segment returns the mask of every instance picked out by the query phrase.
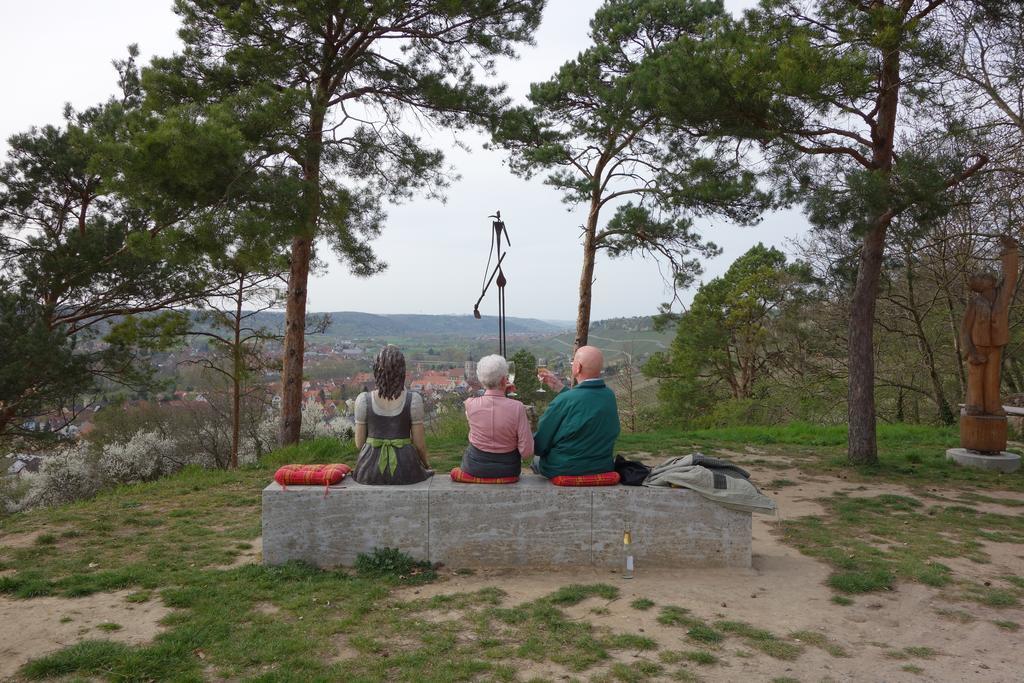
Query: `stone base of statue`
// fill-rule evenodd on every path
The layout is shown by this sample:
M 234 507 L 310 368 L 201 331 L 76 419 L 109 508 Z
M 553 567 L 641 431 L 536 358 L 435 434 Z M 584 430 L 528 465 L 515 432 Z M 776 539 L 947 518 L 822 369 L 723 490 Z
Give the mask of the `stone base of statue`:
M 964 448 L 954 448 L 946 450 L 946 460 L 952 460 L 964 467 L 1009 473 L 1017 471 L 1021 466 L 1021 457 L 1016 454 L 1004 451 L 999 453 L 991 454 L 981 453 Z
M 988 453 L 997 454 L 1005 451 L 1007 443 L 1007 420 L 1006 416 L 984 415 L 960 415 L 960 444 L 961 448 L 982 453 Z

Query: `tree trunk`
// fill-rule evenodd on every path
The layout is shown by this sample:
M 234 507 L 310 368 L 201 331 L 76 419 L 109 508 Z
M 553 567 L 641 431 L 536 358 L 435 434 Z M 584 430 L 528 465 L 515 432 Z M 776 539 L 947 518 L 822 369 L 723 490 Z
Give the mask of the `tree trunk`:
M 952 425 L 956 423 L 956 418 L 949 402 L 945 394 L 941 379 L 937 369 L 933 350 L 927 340 L 922 337 L 919 340 L 919 346 L 926 360 L 930 379 L 932 384 L 940 419 L 943 424 Z
M 957 376 L 959 387 L 959 396 L 962 398 L 966 396 L 966 378 L 963 363 L 963 352 L 961 347 L 960 330 L 960 324 L 957 320 L 952 299 L 947 289 L 945 298 L 947 306 L 947 310 L 956 362 Z
M 82 198 L 82 205 L 81 205 L 78 217 L 78 228 L 80 235 L 84 237 L 86 233 L 86 224 L 87 214 L 91 199 L 87 193 Z
M 876 425 L 876 413 L 874 391 L 874 363 L 873 330 L 877 293 L 888 220 L 871 230 L 865 238 L 862 248 L 851 308 L 849 324 L 849 358 L 848 418 L 849 423 L 848 458 L 851 464 L 872 464 L 877 462 Z
M 311 253 L 311 237 L 297 236 L 293 238 L 286 309 L 286 324 L 282 380 L 282 418 L 280 442 L 284 445 L 298 443 L 300 436 L 302 412 L 304 343 L 306 310 L 306 295 Z
M 1002 383 L 1004 383 L 1011 394 L 1015 394 L 1020 393 L 1022 384 L 1020 378 L 1019 364 L 1015 361 L 1004 356 L 1003 363 Z
M 244 294 L 244 274 L 239 276 L 234 323 L 233 367 L 232 378 L 232 437 L 229 467 L 237 470 L 240 436 L 240 413 L 241 377 L 244 370 L 242 361 L 241 334 Z
M 875 217 L 863 241 L 850 313 L 848 351 L 849 378 L 848 399 L 848 461 L 855 465 L 877 464 L 876 415 L 874 384 L 875 377 L 873 337 L 875 309 L 887 231 L 893 216 L 892 208 L 887 208 Z M 872 127 L 872 171 L 883 174 L 887 183 L 891 182 L 891 176 L 895 130 L 899 99 L 900 55 L 898 50 L 883 51 L 879 84 L 877 124 Z
M 14 406 L 4 406 L 0 405 L 0 436 L 5 435 L 10 428 L 12 421 L 13 423 L 15 410 Z
M 915 284 L 915 277 L 910 254 L 905 254 L 905 265 L 908 294 L 908 305 L 910 309 L 910 316 L 915 328 L 919 349 L 925 360 L 941 422 L 949 426 L 956 422 L 953 412 L 945 394 L 941 378 L 937 368 L 934 351 L 926 335 L 921 315 L 917 308 Z
M 319 219 L 320 207 L 320 168 L 321 164 L 323 127 L 326 114 L 326 103 L 314 107 L 311 114 L 303 176 L 305 212 L 299 232 L 293 237 L 291 254 L 286 312 L 286 324 L 282 379 L 282 417 L 279 442 L 283 445 L 298 443 L 300 436 L 302 413 L 303 375 L 307 288 L 313 244 Z
M 591 309 L 593 277 L 596 253 L 596 234 L 600 208 L 598 198 L 592 199 L 585 231 L 583 261 L 579 289 L 579 298 L 574 351 L 588 344 Z
M 951 280 L 947 268 L 952 255 L 947 253 L 947 240 L 942 238 L 939 242 L 941 248 L 940 257 L 942 289 L 946 306 L 955 357 L 955 367 L 957 372 L 958 388 L 958 403 L 966 394 L 966 377 L 963 362 L 960 334 L 960 322 L 956 316 L 953 293 L 950 288 Z M 957 278 L 958 283 L 963 287 L 963 283 Z

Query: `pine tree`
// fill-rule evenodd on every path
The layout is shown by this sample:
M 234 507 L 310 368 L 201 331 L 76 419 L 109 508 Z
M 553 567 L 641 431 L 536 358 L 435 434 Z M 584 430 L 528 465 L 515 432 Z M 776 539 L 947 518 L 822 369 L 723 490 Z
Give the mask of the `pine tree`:
M 125 188 L 134 163 L 145 154 L 137 145 L 141 95 L 133 45 L 126 60 L 117 62 L 122 90 L 120 96 L 80 112 L 67 107 L 62 125 L 38 127 L 10 137 L 8 160 L 0 169 L 0 266 L 5 352 L 0 360 L 0 434 L 18 428 L 24 418 L 46 411 L 58 411 L 70 421 L 83 406 L 82 397 L 108 382 L 141 389 L 150 383 L 153 369 L 144 362 L 145 352 L 169 343 L 181 330 L 181 316 L 166 314 L 169 309 L 185 307 L 198 298 L 213 276 L 202 245 L 191 232 L 192 206 L 177 205 L 176 211 L 157 217 L 152 204 Z M 151 176 L 166 175 L 174 162 L 154 155 L 145 165 Z M 213 172 L 220 166 L 198 159 L 191 167 L 202 185 L 202 171 Z M 164 229 L 153 232 L 158 221 Z
M 297 199 L 293 214 L 285 331 L 281 441 L 297 442 L 300 430 L 307 285 L 316 242 L 324 239 L 357 275 L 371 275 L 384 267 L 367 242 L 382 230 L 385 203 L 403 200 L 420 191 L 438 197 L 452 178 L 440 150 L 429 147 L 416 134 L 419 120 L 457 129 L 490 119 L 503 100 L 500 87 L 479 83 L 478 72 L 494 74 L 494 57 L 512 55 L 515 44 L 529 40 L 539 21 L 543 0 L 394 1 L 316 0 L 300 3 L 259 0 L 243 3 L 218 0 L 177 0 L 176 11 L 183 17 L 184 54 L 157 62 L 145 78 L 165 107 L 200 107 L 225 103 L 236 112 L 243 137 L 258 140 L 248 158 L 260 169 L 286 169 L 296 179 Z
M 903 215 L 924 224 L 950 208 L 949 189 L 966 181 L 987 163 L 989 155 L 968 135 L 948 135 L 965 127 L 942 116 L 954 109 L 935 106 L 935 85 L 949 58 L 942 29 L 949 24 L 944 11 L 954 5 L 994 5 L 998 3 L 951 0 L 870 0 L 863 2 L 765 0 L 715 45 L 722 68 L 707 81 L 693 81 L 677 70 L 693 58 L 686 50 L 674 52 L 662 61 L 662 105 L 671 117 L 681 97 L 698 87 L 720 93 L 728 115 L 718 122 L 718 130 L 762 141 L 775 180 L 792 201 L 804 202 L 813 225 L 819 230 L 848 232 L 854 236 L 858 262 L 848 325 L 848 458 L 853 465 L 877 462 L 874 352 L 875 311 L 885 251 L 893 218 Z
M 701 135 L 700 126 L 718 109 L 714 97 L 690 98 L 674 110 L 674 124 L 650 104 L 658 86 L 647 64 L 672 47 L 697 48 L 704 40 L 712 40 L 729 22 L 720 2 L 713 0 L 607 0 L 590 23 L 593 45 L 562 67 L 550 80 L 532 84 L 529 96 L 532 106 L 515 108 L 502 118 L 493 135 L 495 144 L 510 150 L 512 170 L 526 177 L 545 171 L 545 182 L 561 191 L 566 204 L 586 206 L 586 220 L 582 228 L 583 252 L 575 342 L 577 348 L 588 343 L 596 253 L 603 251 L 613 258 L 635 254 L 652 256 L 668 265 L 672 288 L 687 287 L 701 271 L 700 258 L 716 255 L 719 249 L 692 230 L 694 216 L 717 214 L 742 222 L 754 222 L 768 199 L 757 190 L 755 174 L 743 169 L 733 154 Z M 715 64 L 699 59 L 699 51 L 679 77 L 690 78 L 693 72 L 714 68 Z M 612 208 L 615 214 L 602 226 L 601 213 Z

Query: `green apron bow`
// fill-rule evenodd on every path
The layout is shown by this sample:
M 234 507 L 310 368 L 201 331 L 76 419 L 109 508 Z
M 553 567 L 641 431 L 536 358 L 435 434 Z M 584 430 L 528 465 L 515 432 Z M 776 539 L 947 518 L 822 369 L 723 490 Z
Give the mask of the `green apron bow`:
M 371 437 L 367 437 L 366 441 L 371 447 L 378 448 L 380 452 L 378 467 L 380 472 L 390 475 L 397 469 L 397 457 L 396 448 L 400 448 L 406 446 L 411 445 L 411 439 L 406 438 L 402 439 L 383 439 Z

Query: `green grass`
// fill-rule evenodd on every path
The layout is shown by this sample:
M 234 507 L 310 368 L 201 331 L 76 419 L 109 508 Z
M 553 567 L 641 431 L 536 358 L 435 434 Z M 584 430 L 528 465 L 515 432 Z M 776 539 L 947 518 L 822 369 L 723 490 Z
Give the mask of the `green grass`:
M 35 540 L 36 545 L 44 546 L 48 545 L 52 545 L 56 544 L 57 540 L 57 535 L 50 533 L 46 533 L 44 534 L 40 534 Z
M 653 662 L 640 661 L 629 664 L 621 663 L 616 663 L 612 666 L 611 673 L 612 680 L 621 681 L 624 683 L 639 683 L 649 680 L 653 677 L 658 676 L 663 672 L 663 666 Z
M 792 422 L 780 425 L 746 425 L 698 430 L 679 430 L 667 429 L 631 434 L 623 434 L 619 439 L 625 439 L 628 444 L 632 438 L 647 443 L 668 439 L 698 441 L 709 443 L 739 443 L 757 445 L 775 445 L 779 444 L 823 447 L 827 446 L 846 447 L 847 429 L 845 425 L 818 425 L 800 422 Z M 928 445 L 934 443 L 955 445 L 959 437 L 957 427 L 937 427 L 928 425 L 888 424 L 878 424 L 877 436 L 880 450 L 899 445 Z
M 953 621 L 963 624 L 974 622 L 977 618 L 967 611 L 950 608 L 938 608 L 933 611 L 937 614 Z
M 758 628 L 745 622 L 730 620 L 719 620 L 710 625 L 690 614 L 689 610 L 675 606 L 663 606 L 657 619 L 662 625 L 687 628 L 686 636 L 689 640 L 711 646 L 718 646 L 728 637 L 739 638 L 749 647 L 777 659 L 792 661 L 798 658 L 805 651 L 801 641 L 823 649 L 836 657 L 845 657 L 848 653 L 840 646 L 830 642 L 826 636 L 817 632 L 801 631 L 792 633 L 785 639 L 767 630 Z M 675 663 L 683 658 L 699 663 L 714 663 L 718 659 L 713 655 L 699 651 L 682 655 L 663 653 L 665 663 Z
M 708 666 L 716 664 L 720 662 L 719 657 L 705 650 L 692 650 L 690 651 L 663 651 L 659 653 L 659 658 L 662 663 L 669 665 L 677 664 L 683 662 L 692 662 L 704 666 Z
M 127 678 L 130 672 L 141 663 L 138 656 L 130 646 L 101 640 L 91 640 L 78 643 L 59 652 L 29 663 L 21 671 L 28 679 L 39 679 L 78 674 L 91 675 L 108 674 L 121 675 Z M 175 670 L 172 663 L 170 668 L 160 666 L 154 662 L 147 662 L 142 668 L 148 674 L 159 674 L 172 675 Z
M 980 562 L 988 562 L 981 539 L 1013 543 L 1024 543 L 1024 517 L 984 513 L 965 506 L 929 506 L 913 496 L 882 495 L 873 497 L 851 497 L 841 493 L 821 500 L 827 512 L 825 517 L 812 516 L 783 521 L 776 527 L 784 540 L 806 554 L 827 561 L 834 569 L 827 583 L 839 593 L 853 594 L 892 589 L 898 581 L 913 581 L 936 587 L 945 586 L 953 580 L 952 571 L 941 562 L 943 558 L 961 557 Z M 978 589 L 969 593 L 968 597 L 995 606 L 1014 604 L 1015 589 Z
M 592 598 L 612 600 L 618 596 L 618 588 L 604 584 L 571 584 L 531 602 L 508 607 L 503 605 L 505 594 L 500 589 L 486 588 L 474 593 L 435 596 L 431 598 L 391 604 L 391 615 L 382 626 L 375 626 L 369 631 L 380 634 L 403 620 L 410 624 L 418 624 L 420 617 L 436 610 L 461 612 L 455 620 L 431 623 L 429 628 L 446 633 L 446 638 L 473 642 L 488 659 L 515 661 L 523 660 L 546 661 L 563 666 L 575 672 L 581 672 L 611 659 L 611 652 L 619 651 L 637 653 L 655 651 L 659 645 L 652 638 L 636 633 L 616 633 L 604 628 L 599 629 L 586 621 L 571 618 L 562 610 Z M 644 667 L 631 667 L 621 675 L 641 676 L 651 675 Z M 365 632 L 370 625 L 365 622 L 358 624 L 359 632 Z M 375 612 L 368 616 L 370 620 L 380 620 L 382 616 Z M 459 650 L 463 657 L 473 649 Z
M 373 678 L 393 665 L 396 671 L 420 671 L 438 680 L 465 680 L 485 671 L 501 679 L 502 661 L 484 662 L 467 652 L 453 661 L 438 661 L 428 652 L 444 643 L 445 631 L 420 627 L 424 634 L 410 647 L 393 652 L 386 665 L 379 664 L 384 649 L 333 664 L 328 657 L 308 658 L 309 649 L 330 653 L 340 633 L 352 630 L 353 642 L 366 646 L 381 635 L 402 631 L 403 623 L 394 623 L 391 629 L 379 626 L 389 612 L 383 607 L 391 589 L 406 574 L 390 570 L 421 569 L 373 562 L 365 566 L 373 578 L 343 571 L 322 571 L 296 563 L 274 568 L 251 565 L 222 570 L 260 534 L 260 490 L 280 463 L 343 460 L 354 455 L 332 442 L 313 442 L 273 454 L 261 467 L 228 472 L 189 469 L 160 481 L 108 491 L 91 501 L 4 518 L 0 523 L 3 533 L 22 533 L 43 530 L 57 536 L 54 543 L 10 550 L 3 559 L 18 573 L 0 578 L 0 591 L 21 599 L 42 595 L 72 596 L 130 588 L 129 603 L 157 599 L 176 610 L 165 619 L 165 630 L 150 644 L 131 646 L 99 640 L 86 641 L 30 663 L 23 672 L 27 678 L 100 675 L 111 680 L 197 680 L 207 666 L 227 678 L 285 675 L 293 680 Z M 255 605 L 273 602 L 281 613 L 269 616 L 253 611 Z
M 617 449 L 625 453 L 642 451 L 647 453 L 671 455 L 699 450 L 712 455 L 716 449 L 741 449 L 746 446 L 760 447 L 765 451 L 762 466 L 774 466 L 776 455 L 784 455 L 787 461 L 779 466 L 795 466 L 807 474 L 829 474 L 855 481 L 871 482 L 881 479 L 915 486 L 964 484 L 989 489 L 1024 491 L 1024 477 L 1017 473 L 1009 475 L 960 467 L 945 459 L 945 449 L 959 445 L 958 428 L 900 424 L 879 424 L 877 432 L 879 462 L 877 466 L 857 467 L 847 465 L 845 455 L 847 432 L 846 425 L 825 426 L 802 423 L 791 423 L 777 426 L 742 426 L 697 430 L 664 429 L 638 433 L 623 433 L 617 442 Z
M 826 635 L 817 631 L 801 630 L 789 633 L 789 638 L 816 647 L 825 651 L 833 657 L 849 657 L 848 653 L 839 645 L 830 641 Z
M 436 578 L 437 574 L 428 562 L 415 560 L 399 550 L 392 548 L 378 548 L 368 554 L 359 554 L 356 559 L 355 566 L 356 573 L 361 577 L 372 579 L 385 579 L 397 582 L 408 583 L 423 583 L 432 581 Z
M 994 497 L 969 491 L 960 494 L 959 499 L 966 503 L 984 503 L 995 504 L 1010 507 L 1024 507 L 1024 501 L 1018 499 Z
M 323 571 L 297 562 L 278 567 L 247 565 L 224 569 L 241 555 L 250 553 L 260 532 L 260 492 L 276 467 L 287 462 L 355 462 L 355 448 L 323 439 L 278 451 L 255 467 L 230 472 L 189 469 L 160 481 L 108 490 L 92 501 L 0 518 L 2 534 L 37 534 L 34 544 L 2 550 L 2 568 L 17 570 L 0 578 L 0 593 L 22 600 L 44 595 L 71 597 L 126 589 L 129 604 L 157 601 L 173 609 L 153 642 L 134 646 L 104 640 L 101 625 L 91 639 L 28 663 L 20 673 L 27 679 L 198 680 L 205 678 L 276 681 L 337 680 L 514 681 L 524 661 L 559 665 L 584 681 L 600 666 L 612 680 L 696 679 L 689 667 L 729 663 L 755 650 L 786 661 L 801 654 L 801 644 L 838 654 L 843 649 L 818 632 L 795 632 L 786 638 L 745 623 L 724 620 L 709 624 L 682 607 L 633 600 L 632 609 L 656 609 L 659 621 L 702 649 L 660 652 L 656 641 L 635 629 L 620 633 L 589 622 L 588 610 L 607 610 L 621 595 L 613 584 L 552 585 L 551 594 L 523 604 L 513 604 L 499 587 L 418 599 L 416 585 L 434 580 L 434 569 L 386 548 L 364 556 L 355 570 Z M 998 603 L 1024 596 L 1017 577 L 1003 577 L 996 587 L 954 583 L 940 559 L 955 556 L 985 561 L 983 541 L 1022 542 L 1024 523 L 1007 516 L 978 513 L 969 505 L 991 501 L 962 497 L 963 506 L 928 507 L 923 496 L 879 496 L 861 499 L 836 497 L 823 501 L 828 514 L 810 522 L 782 523 L 784 538 L 804 552 L 833 564 L 836 586 L 855 590 L 874 589 L 905 580 L 954 585 L 965 598 Z M 662 453 L 754 444 L 769 467 L 784 457 L 805 472 L 841 474 L 851 481 L 943 482 L 1021 490 L 1019 478 L 945 470 L 924 453 L 956 438 L 952 430 L 900 427 L 879 429 L 883 465 L 872 470 L 851 468 L 842 463 L 842 430 L 795 426 L 622 435 L 620 448 Z M 432 462 L 439 472 L 459 461 L 466 437 L 455 420 L 429 437 Z M 615 659 L 617 653 L 641 656 L 629 665 Z M 1010 621 L 994 623 L 1008 632 L 1019 626 Z M 570 616 L 567 608 L 592 600 Z
M 972 583 L 965 583 L 961 596 L 967 599 L 987 606 L 996 608 L 1015 607 L 1020 604 L 1020 596 L 1024 594 L 1024 589 L 1014 587 L 1008 588 L 1000 588 Z
M 1021 626 L 1016 622 L 1008 620 L 997 620 L 992 623 L 1002 629 L 1012 632 L 1016 632 L 1020 630 Z
M 688 651 L 682 654 L 686 660 L 702 665 L 712 665 L 719 662 L 719 658 L 710 652 L 702 651 Z
M 691 627 L 703 624 L 703 621 L 690 615 L 688 609 L 675 606 L 665 606 L 661 608 L 657 621 L 661 624 L 669 626 L 678 626 Z
M 615 600 L 619 595 L 619 588 L 605 584 L 595 584 L 589 585 L 571 584 L 560 588 L 547 599 L 553 604 L 563 606 L 575 605 L 591 597 L 595 597 L 607 600 Z
M 723 620 L 715 623 L 715 627 L 721 631 L 742 638 L 747 646 L 760 651 L 774 658 L 789 661 L 797 659 L 804 649 L 800 644 L 788 642 L 767 630 L 756 628 L 744 622 Z
M 658 645 L 656 641 L 648 637 L 632 634 L 624 633 L 610 636 L 608 641 L 609 645 L 612 649 L 622 650 L 645 651 L 652 651 L 658 649 Z
M 899 650 L 888 650 L 883 653 L 887 658 L 901 660 L 912 658 L 925 659 L 932 659 L 938 654 L 934 649 L 924 646 L 910 646 Z
M 712 645 L 720 643 L 724 638 L 723 634 L 708 626 L 701 623 L 690 628 L 687 632 L 687 637 L 693 641 Z
M 1024 589 L 1024 577 L 1018 576 L 1009 575 L 1001 578 L 1013 586 L 1020 589 Z

